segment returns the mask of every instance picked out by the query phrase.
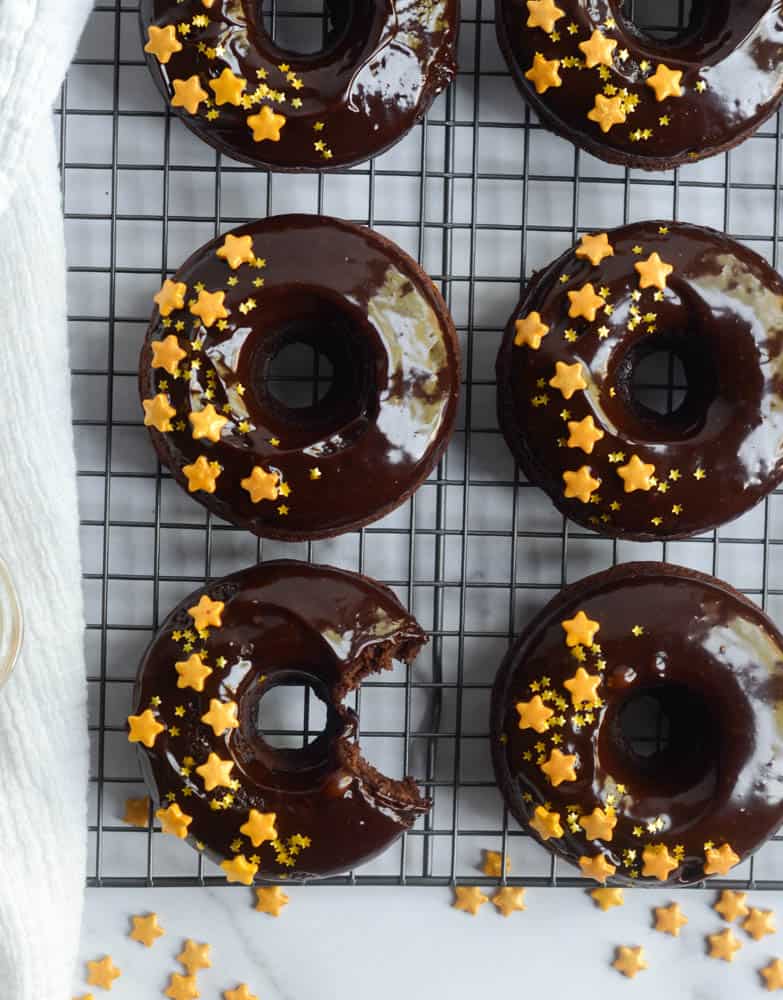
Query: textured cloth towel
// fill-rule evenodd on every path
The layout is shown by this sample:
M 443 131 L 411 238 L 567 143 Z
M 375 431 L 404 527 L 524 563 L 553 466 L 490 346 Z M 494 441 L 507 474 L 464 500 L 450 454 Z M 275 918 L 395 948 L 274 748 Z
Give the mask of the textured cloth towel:
M 0 429 L 0 550 L 16 583 L 25 621 L 24 647 L 14 675 L 0 692 L 0 1000 L 68 1000 L 77 948 L 85 871 L 87 746 L 76 484 L 72 434 L 66 332 L 64 239 L 55 148 L 50 109 L 92 3 L 87 0 L 0 0 L 0 305 L 0 385 L 2 389 L 2 419 Z

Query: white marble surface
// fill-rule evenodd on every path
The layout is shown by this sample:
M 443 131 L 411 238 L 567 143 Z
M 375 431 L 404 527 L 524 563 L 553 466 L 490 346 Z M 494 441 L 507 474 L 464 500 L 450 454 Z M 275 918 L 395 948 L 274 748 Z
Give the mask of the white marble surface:
M 726 926 L 709 905 L 717 894 L 691 890 L 673 895 L 654 890 L 626 892 L 626 906 L 601 914 L 582 890 L 533 889 L 527 892 L 528 910 L 503 919 L 487 904 L 475 919 L 449 908 L 451 894 L 448 889 L 294 887 L 288 891 L 292 901 L 278 920 L 254 912 L 252 890 L 241 888 L 118 890 L 100 889 L 88 891 L 76 994 L 84 992 L 84 961 L 110 953 L 123 973 L 111 993 L 116 1000 L 161 996 L 185 937 L 212 944 L 213 967 L 199 975 L 202 1000 L 216 1000 L 243 981 L 260 1000 L 343 1000 L 348 997 L 399 1000 L 403 997 L 469 1000 L 488 993 L 534 998 L 620 998 L 682 1000 L 737 1000 L 767 995 L 756 970 L 783 951 L 783 933 L 756 943 L 737 928 L 743 946 L 732 965 L 706 958 L 705 936 Z M 631 983 L 609 967 L 617 944 L 644 945 L 650 967 Z M 690 921 L 678 940 L 651 929 L 651 907 L 667 903 L 676 897 Z M 167 933 L 150 950 L 128 939 L 130 915 L 155 911 Z M 783 893 L 758 892 L 749 900 L 762 908 L 778 908 L 783 900 Z

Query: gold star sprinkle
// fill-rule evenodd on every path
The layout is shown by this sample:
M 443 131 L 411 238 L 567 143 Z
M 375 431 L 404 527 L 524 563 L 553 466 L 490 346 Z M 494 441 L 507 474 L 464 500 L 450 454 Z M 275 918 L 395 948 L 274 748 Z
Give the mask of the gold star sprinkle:
M 500 852 L 488 850 L 484 850 L 484 862 L 481 870 L 487 876 L 491 878 L 500 878 L 502 874 L 502 856 Z M 510 858 L 506 857 L 505 864 L 505 871 L 508 875 L 511 870 L 511 863 Z
M 776 933 L 775 914 L 770 910 L 763 910 L 755 908 L 751 908 L 750 913 L 741 925 L 748 935 L 756 941 L 761 940 L 764 936 Z
M 655 930 L 660 932 L 669 934 L 675 937 L 679 937 L 681 928 L 688 923 L 688 919 L 685 917 L 677 903 L 673 903 L 666 907 L 659 907 L 654 910 L 656 919 L 655 926 Z
M 515 335 L 514 342 L 515 346 L 527 346 L 536 351 L 540 348 L 543 337 L 549 333 L 550 327 L 544 324 L 539 313 L 535 311 L 522 318 L 515 321 Z
M 319 468 L 316 467 L 309 470 L 309 476 L 311 480 L 316 481 L 322 478 L 322 474 Z
M 123 818 L 123 822 L 129 825 L 140 828 L 147 828 L 149 824 L 149 812 L 150 800 L 148 796 L 140 798 L 127 798 L 125 806 L 125 812 Z
M 561 839 L 564 835 L 564 831 L 560 821 L 560 814 L 549 810 L 542 806 L 538 806 L 535 810 L 533 816 L 529 821 L 529 826 L 545 841 L 552 839 Z
M 602 233 L 597 235 L 584 235 L 581 239 L 581 244 L 576 250 L 576 257 L 583 259 L 588 259 L 593 266 L 597 266 L 606 258 L 614 255 L 614 248 L 610 245 L 607 233 Z
M 148 748 L 152 748 L 158 735 L 166 728 L 156 720 L 152 711 L 147 708 L 141 715 L 128 717 L 129 730 L 128 741 L 132 743 L 141 743 Z
M 189 975 L 194 976 L 199 970 L 211 967 L 210 952 L 211 949 L 209 944 L 199 944 L 189 938 L 185 943 L 183 950 L 177 957 L 177 961 L 185 968 Z
M 278 885 L 273 887 L 263 888 L 256 889 L 257 902 L 255 908 L 256 912 L 262 912 L 274 917 L 279 917 L 282 910 L 289 902 L 289 898 Z
M 674 870 L 679 867 L 679 863 L 670 853 L 666 845 L 659 844 L 657 845 L 647 845 L 644 849 L 642 857 L 643 863 L 642 876 L 647 877 L 653 877 L 661 881 L 666 881 Z
M 683 91 L 681 85 L 682 71 L 672 70 L 661 62 L 657 67 L 655 74 L 646 80 L 646 85 L 655 91 L 657 101 L 661 102 L 670 97 L 683 97 Z
M 150 345 L 153 353 L 151 364 L 152 368 L 162 368 L 172 375 L 177 374 L 179 361 L 186 356 L 186 352 L 180 348 L 177 338 L 172 334 L 161 341 L 152 341 Z
M 541 769 L 548 778 L 551 784 L 556 787 L 565 782 L 576 781 L 575 765 L 577 760 L 577 755 L 566 755 L 557 749 L 552 749 L 549 758 L 541 765 Z
M 710 944 L 709 957 L 722 960 L 729 962 L 733 961 L 735 953 L 742 948 L 742 944 L 735 936 L 730 928 L 726 928 L 724 931 L 708 936 L 709 946 Z
M 491 901 L 496 908 L 505 917 L 509 917 L 514 911 L 524 911 L 526 908 L 524 901 L 525 889 L 507 886 L 498 889 Z
M 227 66 L 218 78 L 209 81 L 209 86 L 215 95 L 215 101 L 218 106 L 228 103 L 238 107 L 242 102 L 242 97 L 248 82 L 241 77 L 237 77 Z
M 608 862 L 604 854 L 600 853 L 593 857 L 581 856 L 578 860 L 579 865 L 584 875 L 588 877 L 592 878 L 601 883 L 605 883 L 608 877 L 613 876 L 617 868 Z
M 172 973 L 170 977 L 169 985 L 163 994 L 171 1000 L 195 1000 L 200 996 L 195 976 L 183 976 L 177 973 Z
M 516 704 L 516 709 L 519 715 L 519 728 L 523 730 L 528 729 L 533 729 L 538 733 L 545 733 L 549 727 L 548 721 L 554 714 L 553 710 L 547 707 L 539 695 L 535 695 L 529 702 L 520 702 Z
M 205 790 L 209 792 L 218 787 L 230 788 L 232 784 L 230 776 L 234 766 L 233 761 L 225 761 L 212 751 L 208 757 L 206 763 L 196 768 L 196 773 L 203 778 Z
M 573 619 L 561 621 L 561 625 L 566 635 L 566 645 L 570 648 L 580 645 L 589 647 L 593 644 L 595 635 L 600 631 L 600 624 L 589 619 L 585 612 L 580 610 Z
M 250 809 L 247 820 L 240 828 L 240 832 L 251 840 L 253 847 L 257 848 L 267 841 L 274 841 L 279 837 L 275 826 L 276 818 L 276 813 L 262 813 L 255 809 Z
M 585 831 L 588 840 L 602 840 L 607 842 L 611 842 L 613 837 L 613 831 L 617 823 L 617 817 L 612 813 L 607 813 L 603 809 L 596 807 L 590 816 L 582 816 L 579 820 L 579 824 Z
M 187 292 L 187 284 L 176 282 L 166 278 L 161 288 L 152 299 L 157 304 L 161 317 L 169 317 L 173 312 L 184 308 L 185 304 L 185 296 Z
M 280 494 L 279 484 L 281 476 L 275 471 L 267 471 L 259 466 L 255 466 L 249 477 L 241 480 L 241 487 L 249 493 L 253 503 L 259 503 L 263 500 L 276 500 Z
M 651 490 L 654 484 L 652 480 L 655 474 L 655 465 L 644 463 L 635 453 L 628 463 L 617 468 L 617 473 L 624 482 L 624 493 L 631 493 L 638 490 L 645 491 Z
M 225 237 L 224 243 L 217 251 L 217 256 L 227 261 L 230 268 L 237 269 L 244 263 L 252 263 L 255 258 L 253 250 L 253 238 L 249 235 L 237 237 L 229 233 Z
M 600 65 L 611 67 L 613 63 L 613 53 L 618 44 L 615 40 L 607 38 L 604 34 L 596 29 L 594 30 L 590 39 L 579 44 L 579 48 L 585 55 L 585 60 L 588 70 Z
M 578 422 L 570 420 L 567 424 L 570 435 L 566 443 L 569 448 L 580 448 L 587 454 L 592 454 L 596 443 L 604 438 L 604 432 L 596 427 L 593 418 L 591 414 Z
M 594 478 L 591 474 L 590 466 L 582 466 L 579 470 L 573 471 L 568 470 L 563 472 L 562 477 L 565 485 L 564 496 L 568 499 L 578 499 L 583 503 L 589 503 L 592 495 L 601 485 L 601 481 Z
M 229 314 L 224 306 L 225 292 L 221 290 L 211 293 L 202 288 L 199 292 L 197 301 L 190 305 L 190 313 L 201 319 L 205 327 L 211 328 L 217 320 L 226 318 Z
M 624 897 L 622 888 L 614 888 L 604 887 L 592 890 L 589 894 L 601 911 L 605 912 L 613 908 L 624 905 Z
M 192 427 L 192 436 L 195 441 L 205 438 L 215 443 L 219 442 L 221 438 L 221 430 L 229 420 L 217 412 L 213 404 L 209 403 L 206 407 L 198 411 L 192 411 L 188 418 Z
M 597 123 L 604 134 L 608 133 L 614 125 L 623 124 L 627 120 L 626 105 L 621 96 L 609 98 L 599 93 L 595 97 L 595 103 L 593 109 L 588 112 L 588 119 Z
M 226 1000 L 258 1000 L 258 997 L 250 993 L 247 984 L 240 984 L 236 989 L 224 991 L 223 996 Z
M 218 462 L 210 462 L 203 454 L 192 464 L 181 467 L 188 482 L 188 492 L 193 493 L 201 490 L 212 495 L 216 490 L 216 482 L 221 472 L 221 468 Z
M 703 468 L 699 467 L 694 473 L 694 478 L 700 481 L 706 478 L 706 473 Z
M 730 890 L 723 890 L 718 900 L 714 905 L 714 909 L 728 922 L 734 922 L 739 916 L 747 916 L 750 912 L 746 904 L 747 892 L 737 892 Z
M 740 859 L 728 843 L 723 843 L 719 849 L 705 846 L 705 859 L 704 874 L 709 875 L 716 874 L 725 875 L 740 862 Z
M 200 79 L 196 74 L 185 80 L 176 79 L 172 81 L 174 92 L 171 102 L 172 107 L 182 107 L 192 115 L 196 114 L 201 103 L 208 100 L 208 93 L 200 86 Z
M 456 886 L 454 890 L 455 894 L 455 898 L 452 905 L 456 909 L 470 914 L 476 917 L 481 906 L 488 902 L 488 897 L 484 895 L 479 887 L 475 886 Z
M 612 964 L 615 969 L 627 977 L 633 979 L 639 972 L 648 968 L 648 965 L 644 958 L 644 952 L 642 946 L 636 947 L 619 946 L 616 950 L 616 957 Z
M 565 16 L 564 11 L 557 7 L 553 0 L 526 0 L 529 14 L 526 27 L 535 28 L 541 28 L 545 33 L 550 34 L 554 31 L 557 21 Z
M 597 701 L 597 688 L 601 681 L 600 675 L 590 675 L 583 667 L 579 667 L 574 675 L 563 682 L 563 686 L 571 693 L 572 705 L 576 708 L 586 702 L 593 706 Z M 590 623 L 591 627 L 596 623 Z M 567 637 L 570 641 L 571 635 Z
M 285 116 L 275 113 L 270 105 L 264 105 L 257 115 L 248 117 L 247 122 L 252 130 L 254 141 L 258 143 L 268 140 L 277 143 L 280 139 L 280 131 L 285 125 L 287 120 Z
M 151 913 L 146 916 L 133 916 L 132 921 L 133 927 L 129 935 L 130 939 L 138 942 L 149 948 L 152 947 L 156 940 L 165 934 L 164 929 L 159 925 L 157 914 Z
M 783 989 L 783 961 L 776 957 L 770 964 L 758 971 L 765 981 L 766 990 L 773 991 Z
M 583 390 L 588 386 L 583 376 L 583 368 L 581 362 L 569 365 L 559 361 L 556 364 L 556 373 L 549 381 L 549 385 L 554 388 L 559 389 L 562 395 L 566 400 L 570 400 L 577 391 Z
M 558 72 L 561 65 L 559 59 L 547 60 L 542 54 L 537 52 L 534 57 L 533 65 L 525 74 L 525 78 L 533 83 L 538 94 L 544 94 L 551 88 L 557 88 L 561 86 L 563 81 Z
M 151 399 L 143 400 L 144 418 L 144 426 L 152 427 L 162 433 L 172 431 L 171 418 L 176 415 L 176 409 L 170 405 L 169 397 L 164 393 L 160 393 Z
M 237 705 L 234 701 L 223 702 L 213 698 L 210 702 L 210 710 L 201 717 L 201 721 L 212 727 L 215 736 L 220 737 L 228 730 L 239 728 L 237 717 Z
M 166 809 L 158 809 L 155 814 L 161 823 L 163 833 L 175 836 L 180 839 L 185 839 L 188 834 L 188 828 L 192 821 L 192 817 L 183 812 L 178 804 L 173 803 Z
M 172 55 L 182 50 L 183 46 L 176 37 L 176 30 L 173 24 L 162 28 L 152 25 L 148 28 L 148 40 L 144 47 L 144 51 L 155 56 L 161 64 L 166 65 L 169 61 Z
M 646 261 L 637 262 L 634 267 L 640 276 L 640 288 L 644 289 L 655 287 L 662 291 L 666 289 L 668 276 L 674 271 L 673 266 L 663 261 L 657 252 L 653 252 Z
M 193 620 L 196 630 L 201 631 L 211 626 L 217 628 L 222 627 L 222 613 L 225 607 L 225 603 L 221 601 L 213 601 L 207 595 L 203 594 L 196 605 L 188 609 L 188 613 Z
M 571 303 L 569 311 L 570 318 L 583 318 L 590 322 L 594 322 L 598 311 L 606 304 L 604 298 L 597 294 L 592 283 L 587 283 L 579 291 L 571 291 L 567 293 Z
M 87 961 L 87 968 L 88 971 L 87 980 L 88 985 L 100 987 L 100 988 L 111 991 L 114 981 L 121 976 L 121 971 L 114 964 L 110 956 L 106 956 L 99 961 Z
M 260 865 L 249 861 L 244 855 L 240 854 L 231 859 L 223 861 L 220 866 L 226 874 L 227 881 L 230 883 L 240 883 L 246 885 L 251 886 Z

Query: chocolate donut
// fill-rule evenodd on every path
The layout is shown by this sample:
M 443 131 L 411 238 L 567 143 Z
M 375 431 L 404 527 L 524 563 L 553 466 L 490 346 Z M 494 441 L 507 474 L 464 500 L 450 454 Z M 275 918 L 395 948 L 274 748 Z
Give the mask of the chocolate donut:
M 494 684 L 491 713 L 492 752 L 498 785 L 512 814 L 554 852 L 597 880 L 631 884 L 690 883 L 711 875 L 724 875 L 762 845 L 783 821 L 783 730 L 779 713 L 783 694 L 783 636 L 758 607 L 728 585 L 704 574 L 661 563 L 630 563 L 599 573 L 567 587 L 535 617 L 507 654 Z
M 429 807 L 412 778 L 396 781 L 386 778 L 361 758 L 356 737 L 358 716 L 341 702 L 369 673 L 391 669 L 395 658 L 409 664 L 427 640 L 422 630 L 387 588 L 356 573 L 290 561 L 260 564 L 211 583 L 178 604 L 155 636 L 140 665 L 128 738 L 138 745 L 145 778 L 159 807 L 157 814 L 164 831 L 187 840 L 222 866 L 229 880 L 250 884 L 255 877 L 303 879 L 348 871 L 384 850 Z M 276 685 L 305 685 L 326 704 L 327 720 L 323 733 L 303 748 L 275 748 L 263 736 L 260 711 L 264 698 Z
M 323 51 L 306 56 L 289 52 L 276 45 L 264 27 L 262 13 L 266 3 L 253 0 L 141 0 L 140 17 L 148 64 L 165 99 L 193 132 L 216 149 L 240 161 L 279 170 L 318 169 L 350 166 L 382 152 L 403 137 L 425 114 L 435 97 L 450 83 L 456 71 L 455 55 L 459 23 L 459 0 L 361 0 L 325 0 L 331 26 Z
M 621 0 L 496 0 L 496 24 L 499 43 L 522 94 L 548 128 L 596 156 L 612 163 L 651 170 L 663 170 L 721 153 L 745 139 L 775 112 L 783 94 L 783 22 L 777 0 L 693 0 L 689 24 L 675 37 L 663 42 L 639 30 L 624 14 Z
M 157 305 L 140 358 L 140 393 L 154 447 L 179 483 L 215 514 L 258 535 L 288 540 L 320 538 L 354 529 L 389 512 L 408 498 L 433 469 L 447 443 L 454 422 L 459 388 L 459 352 L 454 326 L 442 298 L 427 275 L 398 247 L 370 230 L 326 217 L 299 215 L 272 218 L 242 226 L 199 249 L 155 297 Z M 281 350 L 292 343 L 305 343 L 330 360 L 334 373 L 331 387 L 319 402 L 301 407 L 285 406 L 270 389 L 270 366 Z
M 531 279 L 507 328 L 497 361 L 498 417 L 506 441 L 528 478 L 546 490 L 559 510 L 576 522 L 607 535 L 642 540 L 684 537 L 711 529 L 748 511 L 783 479 L 783 358 L 783 280 L 762 258 L 720 233 L 680 223 L 645 222 L 581 239 L 581 243 Z M 671 414 L 660 414 L 637 399 L 632 385 L 637 367 L 649 354 L 668 350 L 681 360 L 688 386 L 683 401 Z

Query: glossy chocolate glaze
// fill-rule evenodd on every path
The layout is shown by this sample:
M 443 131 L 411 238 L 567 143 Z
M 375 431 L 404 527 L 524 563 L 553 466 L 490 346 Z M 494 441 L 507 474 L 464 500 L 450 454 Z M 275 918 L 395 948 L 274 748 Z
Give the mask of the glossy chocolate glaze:
M 158 721 L 166 726 L 151 751 L 139 745 L 145 776 L 157 803 L 170 804 L 169 792 L 191 820 L 189 842 L 203 844 L 208 855 L 218 862 L 235 856 L 229 845 L 239 837 L 244 856 L 260 855 L 259 878 L 307 879 L 347 871 L 382 851 L 430 807 L 410 778 L 398 783 L 384 778 L 359 759 L 355 736 L 359 717 L 341 701 L 371 671 L 392 668 L 392 657 L 411 662 L 427 639 L 421 629 L 388 589 L 359 574 L 291 561 L 276 561 L 255 566 L 214 582 L 182 601 L 167 618 L 141 662 L 135 693 L 135 715 L 152 706 Z M 325 732 L 302 750 L 275 749 L 264 740 L 255 723 L 258 702 L 274 685 L 306 681 L 328 706 Z M 196 605 L 202 594 L 225 603 L 221 624 L 193 648 L 206 651 L 205 662 L 214 669 L 202 692 L 178 689 L 174 663 L 190 656 L 173 634 L 194 627 L 187 609 Z M 274 812 L 280 841 L 298 833 L 312 841 L 290 868 L 277 862 L 270 842 L 255 850 L 239 830 L 251 808 L 263 813 Z M 223 799 L 225 787 L 207 793 L 195 770 L 212 752 L 235 763 L 232 776 L 240 781 L 230 808 L 212 811 L 210 801 Z M 219 738 L 201 719 L 213 699 L 237 702 L 240 726 Z M 195 759 L 188 776 L 182 773 L 184 757 Z M 175 714 L 176 706 L 184 706 L 184 714 Z
M 704 875 L 705 843 L 728 844 L 741 859 L 758 849 L 783 821 L 783 637 L 761 610 L 726 584 L 702 574 L 662 563 L 633 563 L 615 567 L 567 587 L 534 619 L 505 657 L 494 686 L 491 715 L 492 750 L 498 784 L 513 815 L 525 826 L 536 807 L 545 803 L 560 814 L 565 836 L 545 841 L 548 848 L 572 863 L 601 851 L 617 869 L 614 882 L 659 885 L 657 878 L 640 876 L 641 856 L 648 843 L 682 848 L 682 861 L 667 881 L 683 884 L 700 880 Z M 644 693 L 666 704 L 672 741 L 665 752 L 645 757 L 629 747 L 619 721 L 624 706 Z M 520 730 L 515 705 L 548 687 L 567 701 L 565 724 L 538 735 L 533 729 Z M 571 697 L 562 684 L 581 666 L 602 678 L 597 692 L 603 703 L 582 726 L 575 725 Z M 535 743 L 544 743 L 547 756 L 555 734 L 561 735 L 560 751 L 577 755 L 576 779 L 553 787 L 537 765 Z M 601 652 L 585 649 L 586 660 L 579 662 L 567 646 L 561 623 L 581 610 L 601 627 L 595 638 Z M 609 805 L 616 810 L 617 822 L 611 842 L 591 841 L 577 822 L 573 833 L 566 818 L 569 812 L 582 816 Z
M 184 488 L 188 483 L 181 469 L 203 455 L 222 466 L 215 494 L 199 491 L 191 495 L 219 516 L 261 536 L 290 540 L 324 537 L 352 529 L 380 517 L 402 503 L 431 472 L 446 445 L 455 419 L 459 387 L 458 342 L 447 307 L 431 281 L 408 255 L 373 231 L 330 218 L 302 215 L 270 218 L 235 229 L 234 235 L 252 235 L 255 255 L 267 262 L 262 270 L 247 264 L 234 271 L 215 254 L 224 236 L 199 249 L 173 278 L 188 285 L 188 300 L 199 281 L 210 291 L 226 291 L 227 329 L 207 328 L 185 308 L 172 314 L 167 327 L 156 309 L 140 358 L 140 389 L 142 400 L 166 391 L 183 429 L 165 433 L 149 429 L 159 456 Z M 291 342 L 309 342 L 332 361 L 335 377 L 328 395 L 313 407 L 288 409 L 271 395 L 264 379 L 274 355 Z M 173 378 L 164 370 L 151 368 L 151 344 L 174 332 L 187 356 L 182 365 L 201 364 L 186 377 Z M 230 417 L 218 443 L 193 439 L 186 414 L 205 406 L 210 385 L 214 407 Z M 291 494 L 254 504 L 240 483 L 256 465 L 280 474 Z M 245 315 L 238 308 L 250 298 L 257 306 Z
M 398 141 L 425 114 L 435 97 L 450 83 L 456 72 L 455 54 L 459 24 L 459 0 L 359 0 L 326 0 L 333 28 L 322 52 L 305 55 L 289 52 L 276 45 L 265 30 L 261 15 L 266 4 L 257 0 L 216 0 L 208 11 L 200 0 L 141 0 L 142 39 L 147 43 L 149 26 L 165 27 L 189 22 L 192 28 L 186 36 L 178 36 L 184 47 L 162 65 L 153 54 L 147 60 L 158 87 L 169 104 L 174 93 L 172 81 L 198 75 L 203 89 L 213 97 L 207 85 L 227 68 L 247 82 L 246 93 L 252 94 L 261 82 L 286 99 L 260 97 L 249 107 L 225 104 L 215 109 L 201 103 L 195 115 L 175 107 L 185 124 L 205 142 L 238 160 L 279 170 L 336 168 L 351 165 L 376 155 Z M 255 142 L 247 119 L 265 105 L 287 118 L 279 141 Z M 207 18 L 206 26 L 193 26 L 193 17 Z M 219 110 L 219 118 L 208 119 L 209 110 Z
M 783 480 L 783 280 L 762 258 L 722 234 L 686 224 L 650 222 L 627 226 L 607 234 L 615 253 L 596 267 L 570 250 L 531 279 L 509 323 L 497 362 L 499 420 L 508 444 L 528 478 L 545 489 L 561 512 L 579 523 L 607 535 L 645 540 L 684 537 L 713 528 L 746 512 Z M 680 407 L 668 416 L 650 410 L 633 398 L 631 388 L 635 366 L 649 353 L 669 349 L 681 357 L 689 389 Z M 568 292 L 588 284 L 607 290 L 611 316 L 600 310 L 594 323 L 570 318 Z M 674 267 L 660 302 L 651 286 L 638 296 L 640 280 L 634 265 L 655 253 Z M 564 444 L 569 437 L 564 412 L 575 422 L 590 416 L 605 435 L 590 454 Z M 564 498 L 563 471 L 588 466 L 600 486 L 590 502 Z M 538 350 L 514 345 L 515 320 L 537 310 L 550 329 Z M 617 470 L 634 455 L 655 467 L 656 485 L 627 494 Z M 587 387 L 568 400 L 548 384 L 557 363 L 582 364 Z M 644 318 L 631 330 L 634 308 Z M 565 339 L 567 330 L 578 334 L 574 343 Z
M 523 95 L 547 127 L 605 161 L 646 169 L 662 170 L 711 156 L 739 143 L 775 112 L 783 93 L 783 19 L 779 0 L 694 0 L 690 24 L 678 37 L 662 42 L 640 31 L 623 14 L 623 0 L 556 0 L 564 15 L 555 25 L 556 41 L 541 28 L 527 28 L 528 10 L 527 0 L 496 0 L 497 36 L 514 78 Z M 587 115 L 606 85 L 639 97 L 637 108 L 606 134 Z M 548 61 L 578 58 L 582 66 L 560 66 L 561 86 L 548 89 L 541 96 L 525 76 L 539 51 Z M 580 46 L 598 29 L 618 43 L 603 79 L 597 67 L 587 70 Z M 646 82 L 661 62 L 672 71 L 682 71 L 682 96 L 666 98 L 661 103 Z M 650 129 L 650 137 L 633 136 Z

